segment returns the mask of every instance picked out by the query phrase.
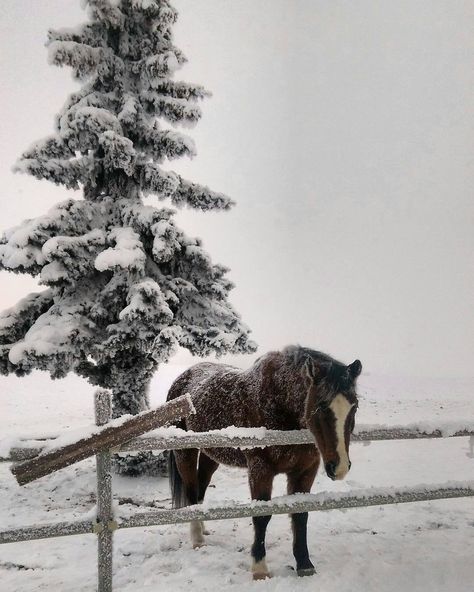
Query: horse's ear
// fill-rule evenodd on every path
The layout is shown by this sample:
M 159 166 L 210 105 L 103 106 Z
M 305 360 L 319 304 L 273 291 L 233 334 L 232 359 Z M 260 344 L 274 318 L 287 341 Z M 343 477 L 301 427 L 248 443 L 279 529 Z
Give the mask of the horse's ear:
M 362 365 L 360 361 L 361 360 L 356 359 L 353 363 L 348 366 L 348 370 L 351 377 L 354 380 L 359 376 L 362 370 Z

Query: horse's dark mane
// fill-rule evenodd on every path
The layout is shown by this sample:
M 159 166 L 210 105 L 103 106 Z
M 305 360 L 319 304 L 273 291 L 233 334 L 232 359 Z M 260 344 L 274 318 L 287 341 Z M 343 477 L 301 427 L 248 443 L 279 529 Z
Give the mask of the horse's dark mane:
M 301 372 L 309 357 L 316 369 L 322 369 L 323 378 L 319 382 L 319 396 L 320 400 L 329 402 L 340 392 L 352 391 L 353 381 L 350 377 L 346 366 L 342 363 L 325 353 L 297 345 L 292 345 L 284 348 L 282 352 L 289 364 L 293 366 L 296 370 Z
M 317 365 L 327 365 L 336 364 L 340 366 L 344 366 L 342 364 L 327 354 L 309 348 L 296 345 L 292 345 L 285 347 L 281 352 L 289 358 L 297 368 L 302 368 L 309 356 Z

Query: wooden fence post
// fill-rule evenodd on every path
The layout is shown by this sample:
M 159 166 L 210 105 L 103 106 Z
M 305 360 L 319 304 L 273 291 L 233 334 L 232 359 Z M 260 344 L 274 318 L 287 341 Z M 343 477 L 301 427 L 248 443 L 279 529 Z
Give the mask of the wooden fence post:
M 97 520 L 95 529 L 98 535 L 98 592 L 112 592 L 113 552 L 113 531 L 115 527 L 112 504 L 112 484 L 111 455 L 109 450 L 104 450 L 96 454 L 97 480 Z M 111 418 L 111 397 L 109 391 L 98 389 L 95 393 L 95 413 L 96 425 L 105 425 Z

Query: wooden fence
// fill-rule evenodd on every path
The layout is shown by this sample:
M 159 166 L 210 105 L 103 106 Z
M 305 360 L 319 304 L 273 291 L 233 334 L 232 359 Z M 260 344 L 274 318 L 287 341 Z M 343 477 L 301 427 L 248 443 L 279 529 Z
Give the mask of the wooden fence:
M 173 510 L 157 510 L 141 511 L 128 518 L 116 519 L 112 509 L 112 486 L 111 453 L 119 451 L 168 450 L 174 449 L 224 447 L 257 447 L 314 443 L 313 437 L 308 430 L 288 431 L 284 432 L 260 429 L 238 430 L 202 433 L 180 433 L 173 429 L 161 434 L 135 438 L 140 434 L 194 412 L 190 399 L 185 397 L 154 410 L 126 420 L 110 422 L 110 395 L 105 391 L 98 390 L 95 401 L 97 429 L 91 434 L 84 436 L 73 442 L 61 444 L 61 437 L 55 442 L 39 440 L 24 447 L 13 447 L 5 460 L 24 461 L 12 467 L 12 471 L 20 483 L 27 483 L 95 453 L 97 469 L 97 514 L 95 520 L 80 520 L 16 528 L 0 532 L 0 544 L 90 533 L 98 534 L 98 592 L 112 592 L 112 580 L 113 532 L 118 529 L 181 523 L 197 520 L 217 520 L 261 515 L 319 511 L 474 496 L 474 482 L 459 482 L 430 487 L 425 486 L 402 488 L 372 488 L 360 491 L 328 494 L 298 494 L 274 498 L 268 502 L 255 502 L 212 507 L 194 506 Z M 440 429 L 423 430 L 400 427 L 392 429 L 374 427 L 352 436 L 354 441 L 433 438 L 444 437 Z M 465 429 L 452 432 L 449 436 L 474 436 L 474 429 Z

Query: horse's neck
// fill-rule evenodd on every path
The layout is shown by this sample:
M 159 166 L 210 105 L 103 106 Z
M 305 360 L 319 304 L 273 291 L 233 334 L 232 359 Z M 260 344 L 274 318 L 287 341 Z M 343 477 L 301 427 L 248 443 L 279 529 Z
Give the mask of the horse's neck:
M 306 425 L 305 418 L 306 390 L 302 378 L 298 375 L 296 376 L 285 368 L 273 372 L 272 380 L 270 397 L 279 413 L 287 416 L 289 422 L 293 423 L 292 427 L 303 427 Z

